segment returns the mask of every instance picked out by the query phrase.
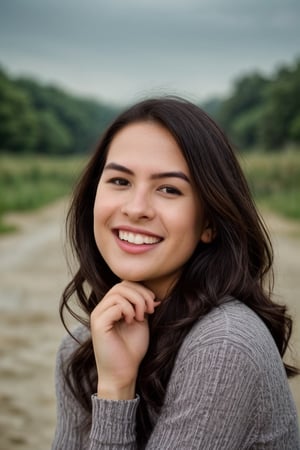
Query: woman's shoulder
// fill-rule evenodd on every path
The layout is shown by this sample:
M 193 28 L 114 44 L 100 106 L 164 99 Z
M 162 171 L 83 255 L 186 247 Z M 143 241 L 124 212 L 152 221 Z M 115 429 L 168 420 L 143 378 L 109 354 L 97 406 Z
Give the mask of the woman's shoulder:
M 198 320 L 191 331 L 191 337 L 196 337 L 201 330 L 202 341 L 220 337 L 232 339 L 237 341 L 251 338 L 252 336 L 256 338 L 262 334 L 264 335 L 269 332 L 266 326 L 260 317 L 250 308 L 238 300 L 232 299 L 214 308 L 207 314 Z
M 214 377 L 223 372 L 233 380 L 237 373 L 251 389 L 255 387 L 255 392 L 259 393 L 264 392 L 264 396 L 274 397 L 274 389 L 278 394 L 277 400 L 280 404 L 280 397 L 284 397 L 288 404 L 292 403 L 283 362 L 275 342 L 268 328 L 257 314 L 244 304 L 236 300 L 231 300 L 213 309 L 206 315 L 197 321 L 186 337 L 177 355 L 173 375 L 174 385 L 177 389 L 178 381 L 187 369 L 196 380 L 199 375 L 203 376 Z
M 183 346 L 190 351 L 209 346 L 225 345 L 231 348 L 236 348 L 237 351 L 245 353 L 250 358 L 257 362 L 273 355 L 274 358 L 281 359 L 274 340 L 266 325 L 256 313 L 240 301 L 233 299 L 213 309 L 206 315 L 197 321 L 186 338 Z

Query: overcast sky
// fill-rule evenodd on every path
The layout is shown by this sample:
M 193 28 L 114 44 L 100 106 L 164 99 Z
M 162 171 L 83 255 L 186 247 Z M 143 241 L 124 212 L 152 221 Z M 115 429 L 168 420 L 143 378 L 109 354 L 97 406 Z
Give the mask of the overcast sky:
M 147 95 L 162 93 L 171 93 L 185 96 L 193 100 L 204 100 L 215 95 L 226 95 L 236 77 L 257 69 L 268 76 L 284 63 L 291 64 L 300 56 L 300 0 L 47 0 L 0 0 L 0 63 L 13 75 L 25 74 L 33 76 L 42 82 L 54 82 L 73 92 L 116 103 L 127 103 Z

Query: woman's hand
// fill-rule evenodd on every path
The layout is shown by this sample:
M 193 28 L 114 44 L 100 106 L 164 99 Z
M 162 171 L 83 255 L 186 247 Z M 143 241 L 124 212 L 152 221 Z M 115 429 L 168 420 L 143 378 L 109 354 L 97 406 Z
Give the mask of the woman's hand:
M 91 315 L 91 330 L 98 375 L 98 397 L 117 400 L 135 398 L 135 384 L 139 366 L 147 350 L 149 342 L 149 333 L 147 315 L 153 313 L 155 308 L 160 303 L 155 301 L 154 293 L 139 283 L 123 281 L 111 289 L 96 307 Z

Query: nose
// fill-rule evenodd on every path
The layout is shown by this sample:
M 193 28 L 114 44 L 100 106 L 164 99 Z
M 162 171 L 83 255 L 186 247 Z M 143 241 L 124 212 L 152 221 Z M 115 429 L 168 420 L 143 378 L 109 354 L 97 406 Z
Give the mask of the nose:
M 146 220 L 150 220 L 155 216 L 154 208 L 152 203 L 150 194 L 141 190 L 132 190 L 128 195 L 121 208 L 121 212 L 125 215 L 131 220 L 134 221 Z

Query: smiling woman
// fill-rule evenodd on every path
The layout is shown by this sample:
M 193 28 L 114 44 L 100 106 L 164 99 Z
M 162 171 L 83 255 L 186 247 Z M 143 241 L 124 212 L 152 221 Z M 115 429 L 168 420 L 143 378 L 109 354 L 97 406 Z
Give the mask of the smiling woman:
M 197 193 L 191 182 L 190 171 L 181 151 L 172 135 L 161 125 L 150 122 L 142 122 L 129 125 L 119 132 L 111 143 L 103 173 L 99 180 L 94 209 L 94 233 L 97 246 L 110 269 L 121 279 L 131 281 L 142 282 L 154 292 L 157 298 L 164 298 L 178 276 L 178 272 L 189 258 L 202 237 L 207 241 L 208 230 L 205 226 L 205 222 Z M 133 256 L 139 254 L 139 259 Z
M 292 320 L 286 315 L 286 307 L 273 302 L 265 281 L 272 270 L 272 247 L 266 230 L 253 204 L 246 181 L 230 145 L 219 127 L 198 107 L 179 98 L 160 98 L 139 102 L 117 118 L 103 136 L 77 186 L 68 216 L 69 236 L 78 261 L 77 272 L 62 295 L 61 316 L 64 323 L 64 310 L 70 311 L 82 324 L 64 339 L 58 352 L 56 377 L 58 404 L 58 421 L 52 449 L 227 449 L 297 449 L 300 445 L 296 411 L 287 381 L 287 375 L 296 375 L 298 370 L 282 362 L 291 332 Z M 84 313 L 83 318 L 74 312 L 70 302 L 75 296 Z

